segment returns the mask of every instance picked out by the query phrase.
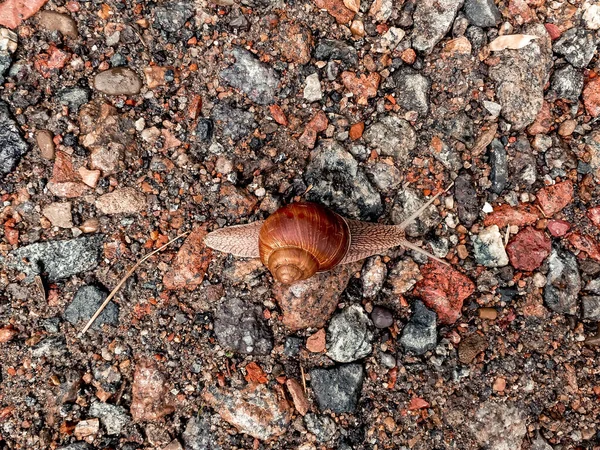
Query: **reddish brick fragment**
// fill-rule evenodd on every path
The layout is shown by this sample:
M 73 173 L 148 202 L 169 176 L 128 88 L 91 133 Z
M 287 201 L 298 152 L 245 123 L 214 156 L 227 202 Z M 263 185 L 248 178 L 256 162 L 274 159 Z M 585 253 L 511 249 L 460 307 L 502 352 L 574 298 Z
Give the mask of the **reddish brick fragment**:
M 557 184 L 543 188 L 537 192 L 536 196 L 539 204 L 546 217 L 551 217 L 572 202 L 574 192 L 573 183 L 569 180 Z
M 496 225 L 500 228 L 504 228 L 509 225 L 521 226 L 530 225 L 536 222 L 540 216 L 539 210 L 532 205 L 524 204 L 514 207 L 504 203 L 503 205 L 495 206 L 494 211 L 487 216 L 484 220 L 484 225 L 487 227 L 492 225 Z

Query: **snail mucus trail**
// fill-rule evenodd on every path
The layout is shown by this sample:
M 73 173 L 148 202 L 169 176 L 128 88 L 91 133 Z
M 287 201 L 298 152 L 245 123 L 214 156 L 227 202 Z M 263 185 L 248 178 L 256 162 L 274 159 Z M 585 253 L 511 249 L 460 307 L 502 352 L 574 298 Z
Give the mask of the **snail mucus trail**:
M 348 264 L 383 252 L 390 248 L 401 246 L 421 253 L 443 264 L 448 264 L 405 239 L 405 229 L 410 224 L 443 193 L 450 189 L 451 184 L 446 190 L 436 195 L 399 225 L 386 225 L 355 220 L 345 218 L 317 203 L 303 202 L 293 203 L 280 208 L 265 220 L 243 225 L 239 225 L 218 229 L 206 235 L 205 243 L 209 248 L 236 256 L 260 259 L 277 281 L 288 284 L 309 278 L 316 273 L 327 271 L 340 264 Z

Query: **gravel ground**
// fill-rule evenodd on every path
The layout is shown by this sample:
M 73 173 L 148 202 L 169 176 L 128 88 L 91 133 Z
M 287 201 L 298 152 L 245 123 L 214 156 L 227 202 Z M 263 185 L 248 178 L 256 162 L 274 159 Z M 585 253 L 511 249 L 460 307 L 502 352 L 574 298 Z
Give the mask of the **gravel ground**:
M 600 449 L 600 383 L 600 187 L 600 6 L 595 0 L 453 0 L 175 1 L 171 2 L 7 0 L 0 4 L 0 373 L 0 448 L 5 449 L 214 449 L 480 449 L 501 450 Z M 210 251 L 202 242 L 208 230 L 263 219 L 283 205 L 302 199 L 319 202 L 350 218 L 396 224 L 453 181 L 455 185 L 406 230 L 410 240 L 450 263 L 448 268 L 401 247 L 287 287 L 276 284 L 260 262 Z M 138 259 L 185 231 L 192 233 L 142 264 L 85 336 L 77 335 L 101 302 Z

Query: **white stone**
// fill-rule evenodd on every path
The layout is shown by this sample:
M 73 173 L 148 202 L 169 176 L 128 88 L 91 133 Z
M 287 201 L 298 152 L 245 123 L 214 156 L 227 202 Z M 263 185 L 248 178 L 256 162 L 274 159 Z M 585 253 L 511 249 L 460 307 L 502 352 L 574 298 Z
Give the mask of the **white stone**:
M 306 84 L 304 90 L 304 97 L 307 101 L 312 102 L 320 100 L 322 97 L 321 84 L 317 73 L 309 75 L 306 79 Z
M 502 267 L 507 265 L 509 261 L 507 254 L 504 247 L 502 237 L 499 229 L 497 225 L 493 225 L 479 232 L 479 235 L 473 238 L 474 250 L 474 256 L 478 263 L 487 267 Z
M 494 117 L 498 117 L 500 115 L 501 109 L 501 105 L 495 102 L 484 100 L 483 105 L 488 112 Z
M 381 38 L 377 43 L 374 49 L 375 52 L 382 53 L 390 52 L 395 50 L 405 36 L 405 32 L 402 28 L 390 27 L 389 29 Z
M 484 213 L 491 213 L 493 212 L 493 208 L 491 204 L 487 202 L 485 202 L 483 207 L 482 209 Z
M 586 28 L 593 30 L 597 30 L 600 29 L 600 4 L 596 3 L 597 4 L 592 4 L 584 6 L 585 11 L 582 17 L 585 23 Z

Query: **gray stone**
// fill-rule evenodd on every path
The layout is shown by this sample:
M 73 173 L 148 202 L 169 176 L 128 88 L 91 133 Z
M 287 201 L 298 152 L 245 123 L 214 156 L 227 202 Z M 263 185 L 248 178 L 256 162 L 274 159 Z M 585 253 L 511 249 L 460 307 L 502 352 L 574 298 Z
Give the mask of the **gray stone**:
M 98 265 L 101 255 L 103 236 L 96 236 L 86 236 L 68 240 L 39 242 L 16 249 L 11 254 L 8 261 L 9 266 L 26 273 L 31 278 L 35 275 L 47 272 L 47 280 L 54 281 L 69 277 L 76 274 L 94 269 Z
M 554 71 L 551 80 L 551 84 L 549 92 L 550 96 L 556 98 L 569 100 L 575 103 L 578 101 L 584 86 L 584 76 L 581 71 L 568 64 L 563 67 Z
M 387 193 L 398 188 L 402 180 L 402 173 L 393 164 L 389 164 L 381 161 L 376 161 L 368 164 L 365 170 L 369 179 L 380 192 Z
M 76 442 L 74 443 L 66 446 L 62 446 L 56 449 L 59 450 L 93 450 L 93 448 L 90 444 L 83 442 Z
M 74 86 L 61 89 L 57 94 L 58 101 L 62 104 L 67 105 L 71 111 L 77 112 L 79 108 L 88 102 L 90 97 L 90 93 L 89 89 L 81 87 Z
M 3 176 L 13 171 L 22 157 L 29 149 L 28 145 L 22 137 L 18 126 L 12 117 L 8 105 L 4 102 L 0 100 L 0 182 L 3 178 Z
M 229 67 L 220 72 L 220 77 L 231 86 L 242 91 L 253 101 L 258 104 L 265 105 L 273 103 L 275 99 L 275 93 L 280 79 L 274 70 L 261 62 L 251 53 L 241 48 L 237 47 L 231 50 L 236 62 Z
M 311 386 L 315 395 L 318 405 L 321 410 L 330 410 L 335 413 L 351 413 L 355 411 L 360 394 L 364 377 L 364 370 L 361 364 L 346 364 L 327 369 L 315 368 L 310 371 L 311 381 Z
M 139 93 L 142 87 L 142 82 L 136 72 L 131 69 L 124 67 L 115 67 L 99 73 L 94 77 L 93 86 L 95 89 L 108 95 L 134 95 Z
M 474 138 L 473 121 L 464 113 L 462 112 L 457 114 L 449 120 L 444 123 L 442 128 L 447 135 L 466 144 L 470 148 L 474 142 Z
M 588 320 L 596 321 L 600 321 L 600 296 L 583 296 L 581 300 L 582 304 L 582 318 Z
M 186 450 L 220 450 L 221 448 L 216 442 L 216 436 L 210 429 L 210 425 L 206 416 L 197 416 L 192 418 L 188 421 L 185 429 L 182 435 L 182 439 Z
M 135 214 L 145 210 L 147 206 L 146 196 L 144 193 L 133 187 L 124 187 L 102 195 L 96 199 L 95 206 L 104 214 L 110 215 L 125 214 Z
M 587 66 L 593 57 L 596 48 L 597 42 L 594 32 L 580 28 L 574 27 L 566 31 L 554 44 L 553 48 L 554 52 L 563 56 L 569 63 L 578 68 L 583 68 Z
M 305 174 L 306 183 L 313 186 L 306 196 L 307 201 L 314 201 L 326 205 L 346 217 L 365 220 L 375 220 L 383 211 L 381 199 L 379 194 L 371 184 L 355 159 L 338 142 L 331 140 L 324 140 L 311 154 L 311 158 Z
M 394 73 L 393 78 L 396 88 L 396 98 L 399 105 L 408 111 L 416 111 L 422 116 L 426 116 L 429 110 L 429 97 L 431 86 L 431 82 L 429 79 L 410 67 L 403 67 Z
M 309 432 L 315 435 L 318 442 L 323 443 L 329 442 L 335 437 L 337 430 L 335 422 L 329 417 L 325 415 L 319 415 L 311 413 L 307 413 L 304 417 L 304 421 Z
M 285 340 L 284 347 L 284 354 L 289 357 L 293 357 L 297 355 L 300 351 L 303 341 L 301 338 L 293 336 L 287 336 Z
M 447 168 L 453 171 L 458 172 L 463 166 L 463 162 L 460 156 L 456 150 L 448 145 L 440 139 L 441 146 L 440 150 L 432 145 L 429 146 L 430 151 L 434 158 L 443 164 Z
M 342 41 L 330 39 L 321 39 L 317 45 L 314 54 L 315 59 L 324 61 L 335 60 L 341 60 L 346 66 L 354 66 L 358 63 L 358 58 L 356 49 Z
M 388 115 L 372 125 L 366 130 L 363 136 L 364 140 L 381 154 L 394 157 L 397 164 L 403 165 L 409 162 L 410 153 L 416 146 L 416 133 L 410 124 L 405 120 L 400 118 L 396 115 Z
M 458 11 L 463 5 L 463 0 L 427 0 L 418 2 L 413 16 L 414 24 L 412 38 L 412 45 L 414 49 L 427 53 L 431 52 L 434 47 L 446 34 L 451 28 L 455 17 Z
M 194 14 L 194 8 L 193 3 L 183 2 L 169 2 L 161 6 L 157 6 L 155 9 L 155 17 L 154 26 L 168 32 L 176 32 L 183 28 L 187 20 L 189 20 Z
M 480 209 L 478 196 L 472 181 L 471 175 L 466 172 L 462 172 L 455 180 L 454 191 L 455 198 L 457 203 L 458 215 L 460 221 L 465 227 L 470 228 L 477 219 L 479 214 Z
M 393 325 L 394 321 L 392 312 L 388 309 L 380 306 L 375 306 L 371 313 L 371 318 L 375 327 L 382 329 L 387 328 Z
M 587 285 L 585 286 L 585 290 L 594 294 L 599 295 L 600 295 L 600 278 L 596 278 L 596 279 L 589 281 Z
M 534 184 L 537 178 L 537 164 L 536 155 L 532 151 L 531 146 L 527 137 L 522 135 L 518 138 L 516 143 L 507 150 L 510 157 L 508 166 L 511 177 L 511 184 L 513 187 L 526 188 Z
M 234 141 L 239 141 L 247 136 L 258 126 L 254 119 L 254 115 L 252 112 L 237 108 L 232 107 L 226 104 L 217 104 L 212 111 L 212 117 L 216 124 L 218 129 L 222 132 L 223 136 L 230 138 Z
M 421 355 L 435 348 L 437 342 L 436 313 L 426 308 L 422 302 L 417 300 L 413 305 L 413 313 L 409 321 L 403 330 L 399 341 L 406 351 L 410 351 L 416 354 Z
M 12 63 L 12 59 L 11 55 L 7 52 L 0 52 L 0 85 L 3 84 L 4 80 L 4 75 L 8 70 L 10 67 Z
M 79 288 L 72 301 L 65 310 L 64 315 L 65 319 L 75 326 L 82 321 L 88 321 L 106 298 L 108 294 L 104 291 L 97 287 L 92 285 L 87 285 Z M 119 306 L 113 302 L 110 302 L 94 322 L 91 329 L 100 330 L 105 323 L 114 326 L 118 326 Z
M 99 418 L 101 423 L 104 427 L 108 435 L 119 435 L 127 425 L 131 422 L 131 418 L 123 407 L 105 403 L 97 402 L 93 402 L 88 413 L 90 417 Z
M 523 440 L 527 431 L 526 427 L 525 414 L 512 405 L 494 400 L 488 400 L 480 406 L 476 412 L 467 423 L 477 441 L 481 447 L 490 450 L 512 450 L 521 448 Z
M 327 355 L 335 361 L 345 363 L 352 362 L 365 357 L 371 353 L 372 349 L 371 342 L 373 338 L 373 333 L 371 330 L 372 323 L 360 305 L 354 304 L 345 308 L 331 319 L 327 332 Z
M 407 187 L 399 192 L 394 201 L 394 205 L 391 212 L 391 219 L 396 225 L 401 223 L 425 204 L 426 200 L 421 192 L 410 187 Z M 423 211 L 419 217 L 414 220 L 411 224 L 406 227 L 406 233 L 408 236 L 415 237 L 423 235 L 441 219 L 438 210 L 434 205 L 431 205 Z
M 52 337 L 48 337 L 44 339 L 33 347 L 31 353 L 34 358 L 39 358 L 43 357 L 48 358 L 59 358 L 64 356 L 68 352 L 65 339 L 61 336 L 56 336 Z
M 544 292 L 544 299 L 547 306 L 553 311 L 560 314 L 564 314 L 577 315 L 578 295 L 581 289 L 581 280 L 576 257 L 567 250 L 558 247 L 554 247 L 548 259 L 548 264 L 549 270 L 547 276 L 547 280 Z
M 507 256 L 499 229 L 497 225 L 493 225 L 480 231 L 478 235 L 473 237 L 473 247 L 475 259 L 478 263 L 487 267 L 502 267 L 507 265 L 509 261 Z
M 479 27 L 495 27 L 501 20 L 501 14 L 493 0 L 465 0 L 463 10 L 470 23 Z
M 397 363 L 396 359 L 391 354 L 383 352 L 380 352 L 379 355 L 380 361 L 383 366 L 389 369 L 396 367 Z
M 507 154 L 503 144 L 498 139 L 494 139 L 491 144 L 489 156 L 489 160 L 491 168 L 490 175 L 491 187 L 491 191 L 499 195 L 503 192 L 508 182 L 508 175 Z
M 262 309 L 258 306 L 249 303 L 237 298 L 231 298 L 222 303 L 215 314 L 214 329 L 219 344 L 226 349 L 235 351 L 243 354 L 266 355 L 270 353 L 273 347 L 273 340 L 272 333 L 267 324 L 262 318 Z

